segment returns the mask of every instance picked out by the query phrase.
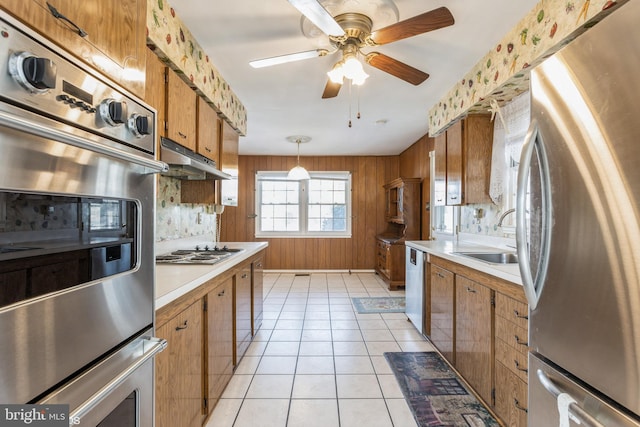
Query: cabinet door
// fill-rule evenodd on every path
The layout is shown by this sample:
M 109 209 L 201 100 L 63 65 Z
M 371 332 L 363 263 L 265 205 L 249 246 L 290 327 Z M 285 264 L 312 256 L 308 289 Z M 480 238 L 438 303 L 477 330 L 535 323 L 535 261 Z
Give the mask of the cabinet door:
M 442 206 L 446 205 L 446 191 L 447 169 L 447 140 L 446 131 L 435 137 L 434 145 L 435 143 L 435 162 L 434 185 L 434 206 Z
M 159 145 L 160 137 L 164 137 L 165 127 L 165 100 L 166 92 L 165 88 L 166 68 L 165 64 L 149 49 L 147 49 L 146 71 L 145 102 L 157 110 L 156 119 L 157 119 L 156 132 L 157 137 L 156 146 L 156 152 L 159 153 Z
M 255 336 L 262 323 L 263 317 L 263 276 L 264 272 L 263 259 L 262 257 L 252 262 L 252 336 Z
M 167 70 L 166 129 L 166 136 L 176 142 L 196 152 L 196 101 L 197 95 L 177 74 L 170 69 Z
M 454 335 L 455 331 L 454 322 L 455 306 L 454 277 L 453 273 L 432 263 L 431 268 L 431 340 L 435 346 L 439 349 L 446 359 L 455 364 L 455 347 Z
M 99 71 L 105 74 L 140 97 L 145 96 L 145 80 L 138 78 L 145 73 L 146 53 L 146 0 L 3 0 L 1 7 L 64 49 Z M 81 37 L 73 26 L 62 19 L 56 19 L 48 8 L 47 3 L 87 33 L 86 37 Z
M 496 387 L 495 404 L 495 411 L 507 427 L 527 427 L 527 408 L 528 404 L 527 397 L 527 384 L 500 363 L 496 361 L 495 368 Z
M 227 206 L 238 206 L 238 186 L 239 172 L 238 163 L 239 135 L 225 120 L 221 120 L 222 124 L 221 126 L 222 132 L 220 154 L 220 164 L 219 169 L 233 177 L 232 179 L 220 181 L 221 197 L 221 204 Z
M 207 356 L 208 364 L 207 368 L 208 394 L 208 409 L 212 410 L 230 379 L 233 373 L 233 279 L 231 277 L 207 294 Z
M 487 403 L 491 404 L 492 376 L 492 320 L 491 289 L 457 274 L 456 283 L 456 343 L 455 347 L 456 353 L 456 368 Z
M 463 187 L 465 204 L 489 203 L 491 200 L 489 195 L 490 181 L 490 169 L 493 141 L 493 124 L 490 120 L 490 116 L 486 115 L 469 115 L 464 122 L 464 183 Z
M 202 97 L 197 97 L 197 152 L 210 159 L 215 161 L 219 166 L 219 120 L 215 111 Z
M 464 166 L 463 153 L 463 121 L 459 121 L 447 130 L 446 153 L 446 205 L 459 205 L 463 203 L 463 170 Z
M 250 263 L 235 275 L 235 293 L 234 316 L 235 322 L 234 326 L 235 334 L 235 350 L 234 365 L 237 365 L 244 354 L 250 343 L 251 337 L 251 325 L 252 321 L 251 316 L 251 285 L 251 268 Z
M 157 355 L 155 360 L 156 372 L 156 427 L 182 427 L 201 426 L 203 402 L 203 383 L 202 370 L 203 364 L 202 351 L 203 347 L 202 310 L 202 301 L 197 301 L 165 324 L 157 328 L 156 333 L 158 337 L 166 339 L 168 343 L 167 349 Z

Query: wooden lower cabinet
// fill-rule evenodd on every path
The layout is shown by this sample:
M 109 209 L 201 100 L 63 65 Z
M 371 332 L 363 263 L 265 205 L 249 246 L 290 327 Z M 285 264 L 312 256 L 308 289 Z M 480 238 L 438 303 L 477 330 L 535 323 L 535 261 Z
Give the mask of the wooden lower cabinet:
M 262 324 L 263 318 L 263 301 L 264 297 L 263 292 L 263 285 L 264 265 L 263 258 L 260 258 L 253 262 L 252 263 L 252 297 L 251 295 L 252 303 L 252 336 L 255 336 Z
M 432 342 L 445 358 L 455 364 L 455 308 L 454 275 L 453 273 L 432 263 L 431 268 L 431 333 L 430 338 Z
M 248 265 L 235 275 L 234 300 L 234 317 L 235 343 L 234 366 L 237 366 L 248 347 L 251 341 L 252 335 L 252 304 L 251 297 L 252 291 L 251 270 L 251 266 Z
M 200 427 L 206 422 L 230 380 L 236 363 L 235 356 L 239 360 L 251 341 L 252 273 L 252 266 L 261 263 L 264 256 L 261 252 L 203 284 L 156 311 L 156 335 L 167 340 L 168 348 L 156 357 L 155 402 L 157 427 Z M 262 288 L 261 269 L 254 269 L 260 272 L 260 294 Z M 239 324 L 240 330 L 235 329 Z
M 495 351 L 496 355 L 495 372 L 495 411 L 508 426 L 523 427 L 527 426 L 527 410 L 528 400 L 527 396 L 528 366 L 528 306 L 524 303 L 496 291 L 495 324 Z
M 527 426 L 527 383 L 523 381 L 509 369 L 501 363 L 496 362 L 495 367 L 496 393 L 495 391 L 495 405 L 494 409 L 506 426 L 513 427 L 523 427 Z
M 527 427 L 528 341 L 528 308 L 522 287 L 457 263 L 431 255 L 430 312 L 431 327 L 429 339 L 507 427 Z
M 203 403 L 202 394 L 203 378 L 202 371 L 203 331 L 202 326 L 203 307 L 201 301 L 197 301 L 163 325 L 156 329 L 156 335 L 167 340 L 168 344 L 167 348 L 156 356 L 155 362 L 156 374 L 156 427 L 201 426 Z
M 233 323 L 233 279 L 229 278 L 206 295 L 206 324 L 208 344 L 205 348 L 208 363 L 207 382 L 207 400 L 206 404 L 207 408 L 213 408 L 221 396 L 233 373 L 233 354 L 234 350 Z
M 390 290 L 394 290 L 405 286 L 405 248 L 404 241 L 389 241 L 377 236 L 376 253 L 376 271 L 388 285 Z
M 458 275 L 455 280 L 456 293 L 455 352 L 455 367 L 486 402 L 491 402 L 492 384 L 491 372 L 493 351 L 492 346 L 492 289 Z

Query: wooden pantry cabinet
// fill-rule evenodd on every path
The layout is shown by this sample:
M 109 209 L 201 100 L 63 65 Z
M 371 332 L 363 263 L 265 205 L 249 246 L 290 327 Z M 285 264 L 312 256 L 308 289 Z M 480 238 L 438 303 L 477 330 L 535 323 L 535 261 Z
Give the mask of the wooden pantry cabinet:
M 253 268 L 258 262 L 261 266 L 264 250 L 253 256 L 156 311 L 156 333 L 158 337 L 167 339 L 168 348 L 156 358 L 156 426 L 161 427 L 200 427 L 205 423 L 222 394 L 232 375 L 234 367 L 243 355 L 251 340 L 252 295 L 262 295 L 262 280 L 263 268 Z M 241 306 L 236 303 L 242 301 Z
M 405 285 L 405 240 L 416 240 L 420 238 L 420 225 L 421 178 L 397 178 L 384 186 L 385 192 L 385 218 L 387 225 L 384 232 L 376 236 L 376 271 L 388 285 L 390 289 L 394 290 Z
M 100 72 L 108 76 L 141 98 L 145 96 L 145 80 L 140 77 L 145 75 L 146 53 L 146 16 L 147 0 L 3 0 L 0 7 L 56 44 L 62 49 L 70 53 Z M 69 20 L 56 18 L 49 5 Z M 78 33 L 80 28 L 85 32 L 84 36 Z
M 436 165 L 435 176 L 435 205 L 457 205 L 483 203 L 491 202 L 489 195 L 489 183 L 492 147 L 493 141 L 493 124 L 488 115 L 470 115 L 450 126 L 446 131 L 435 138 Z
M 528 326 L 528 308 L 522 287 L 493 276 L 433 255 L 431 259 L 430 339 L 436 347 L 502 421 L 506 425 L 512 427 L 527 427 Z

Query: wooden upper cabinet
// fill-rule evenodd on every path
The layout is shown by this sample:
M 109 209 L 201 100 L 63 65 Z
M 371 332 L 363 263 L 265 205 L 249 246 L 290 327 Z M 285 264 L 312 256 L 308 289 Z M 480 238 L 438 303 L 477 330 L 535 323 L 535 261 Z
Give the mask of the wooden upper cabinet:
M 144 98 L 145 102 L 157 110 L 156 118 L 157 120 L 156 130 L 157 140 L 156 152 L 159 153 L 159 141 L 160 137 L 164 136 L 165 118 L 165 98 L 166 94 L 165 87 L 166 72 L 167 66 L 149 49 L 147 49 L 145 97 Z
M 215 111 L 202 97 L 198 97 L 197 102 L 197 152 L 202 155 L 216 162 L 216 166 L 220 164 L 219 157 L 219 120 Z
M 220 170 L 233 176 L 238 176 L 238 164 L 239 142 L 239 135 L 236 130 L 231 127 L 226 121 L 222 120 L 222 133 L 220 153 Z
M 228 206 L 238 206 L 238 182 L 239 168 L 238 164 L 239 134 L 226 121 L 222 120 L 222 132 L 220 154 L 220 162 L 219 169 L 233 177 L 232 179 L 220 181 L 220 204 Z
M 446 132 L 446 205 L 453 205 L 484 203 L 490 202 L 489 191 L 489 183 L 492 145 L 493 141 L 493 126 L 488 115 L 470 115 L 451 126 Z
M 196 102 L 197 94 L 174 72 L 170 69 L 167 69 L 166 116 L 166 137 L 196 152 Z
M 0 7 L 28 25 L 41 34 L 94 68 L 100 72 L 105 74 L 141 98 L 145 96 L 145 82 L 144 78 L 146 58 L 146 14 L 147 0 L 3 0 Z M 73 26 L 64 20 L 55 18 L 47 6 L 47 2 L 61 14 L 87 33 L 86 37 L 81 37 Z
M 447 137 L 446 132 L 444 132 L 434 138 L 435 150 L 434 198 L 434 204 L 437 206 L 442 206 L 446 205 L 446 191 L 447 169 Z

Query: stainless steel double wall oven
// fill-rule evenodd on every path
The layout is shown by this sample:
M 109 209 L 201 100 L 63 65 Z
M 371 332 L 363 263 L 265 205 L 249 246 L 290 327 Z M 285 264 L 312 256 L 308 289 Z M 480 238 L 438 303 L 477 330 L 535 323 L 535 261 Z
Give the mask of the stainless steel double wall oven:
M 133 96 L 53 46 L 0 11 L 0 404 L 53 403 L 69 404 L 73 424 L 88 426 L 153 426 L 153 356 L 167 344 L 153 337 L 154 303 L 154 238 L 155 174 L 166 167 L 155 159 L 155 112 Z

